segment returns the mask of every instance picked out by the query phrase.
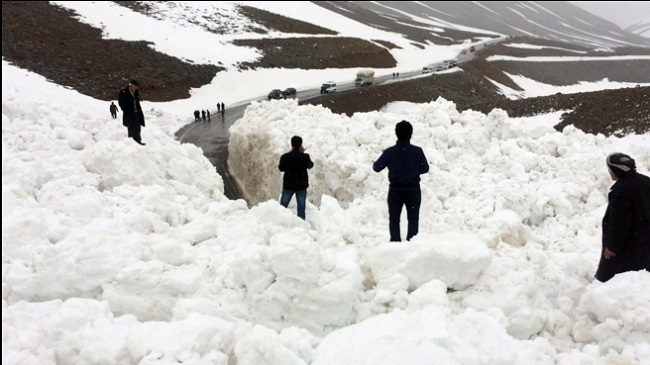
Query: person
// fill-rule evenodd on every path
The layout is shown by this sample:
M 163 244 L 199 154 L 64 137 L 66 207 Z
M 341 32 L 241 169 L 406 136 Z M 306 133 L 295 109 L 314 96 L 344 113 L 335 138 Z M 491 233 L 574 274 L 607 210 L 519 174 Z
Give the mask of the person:
M 301 136 L 293 136 L 290 141 L 292 147 L 290 151 L 281 156 L 278 168 L 282 172 L 284 172 L 283 181 L 283 188 L 280 203 L 286 208 L 294 194 L 296 195 L 297 210 L 297 214 L 301 219 L 305 220 L 306 195 L 308 186 L 308 174 L 307 169 L 311 169 L 314 165 L 310 158 L 309 154 L 305 153 L 305 149 L 302 144 L 303 142 Z
M 140 104 L 139 83 L 135 80 L 131 80 L 126 88 L 122 89 L 118 96 L 118 103 L 123 113 L 123 125 L 128 128 L 128 137 L 133 138 L 139 145 L 145 145 L 141 139 L 141 127 L 145 127 L 145 121 L 143 112 Z
M 206 110 L 207 116 L 207 120 L 210 121 L 211 119 L 211 115 L 209 109 Z
M 429 172 L 429 165 L 422 149 L 410 143 L 413 127 L 408 121 L 403 120 L 396 125 L 395 132 L 398 139 L 395 145 L 387 148 L 373 164 L 373 171 L 379 172 L 388 167 L 389 188 L 387 200 L 388 204 L 390 242 L 401 242 L 400 225 L 400 218 L 403 206 L 406 206 L 408 225 L 406 240 L 409 240 L 418 234 L 419 220 L 419 211 L 421 203 L 420 175 Z
M 611 154 L 605 159 L 611 179 L 615 182 L 610 189 L 608 196 L 608 205 L 602 221 L 602 246 L 600 259 L 597 271 L 595 275 L 596 279 L 604 283 L 615 275 L 623 272 L 643 270 L 650 271 L 650 177 L 641 174 L 636 171 L 635 160 L 628 155 L 618 152 Z
M 217 103 L 217 111 L 220 112 L 221 108 L 221 104 L 219 103 Z
M 111 102 L 110 108 L 110 112 L 113 119 L 116 119 L 117 115 L 118 108 L 117 107 L 114 103 L 115 102 Z
M 200 121 L 200 113 L 198 109 L 194 111 L 195 122 L 196 121 Z
M 222 101 L 220 104 L 221 105 L 221 109 L 222 115 L 225 111 L 225 105 Z
M 201 110 L 201 114 L 203 122 L 204 121 L 208 120 L 207 119 L 206 111 L 205 110 Z

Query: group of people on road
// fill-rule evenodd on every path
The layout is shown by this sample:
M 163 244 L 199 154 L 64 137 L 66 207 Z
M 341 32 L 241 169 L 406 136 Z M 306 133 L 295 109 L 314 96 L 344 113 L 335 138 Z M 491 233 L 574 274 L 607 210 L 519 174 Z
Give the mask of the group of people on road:
M 603 282 L 607 281 L 617 274 L 628 271 L 650 270 L 650 177 L 637 173 L 635 160 L 627 154 L 616 152 L 607 156 L 606 163 L 611 179 L 615 181 L 608 195 L 608 205 L 602 221 L 602 252 L 595 278 Z M 422 148 L 410 143 L 414 127 L 407 121 L 403 120 L 395 125 L 396 143 L 382 152 L 372 167 L 376 173 L 388 168 L 389 189 L 387 199 L 388 207 L 390 242 L 401 242 L 400 222 L 402 210 L 406 208 L 408 226 L 405 240 L 409 241 L 418 234 L 419 214 L 421 204 L 420 175 L 429 172 L 429 165 Z M 290 141 L 292 149 L 281 156 L 278 168 L 283 173 L 283 183 L 280 204 L 286 208 L 295 194 L 298 214 L 301 219 L 305 220 L 306 199 L 309 182 L 307 170 L 315 166 L 304 146 L 301 136 L 293 136 Z M 141 145 L 145 145 L 141 138 L 141 127 L 145 126 L 144 114 L 140 104 L 139 83 L 134 78 L 118 95 L 118 104 L 123 113 L 123 125 L 128 129 L 128 136 Z M 111 101 L 110 112 L 113 119 L 117 118 L 118 107 Z M 222 103 L 217 103 L 219 111 L 223 114 L 226 106 Z M 202 111 L 203 120 L 209 119 L 209 111 Z M 199 120 L 199 111 L 195 110 L 195 120 Z
M 200 120 L 207 121 L 211 121 L 211 115 L 209 109 L 199 111 L 198 109 L 196 110 L 195 110 L 193 114 L 195 119 L 195 121 L 202 121 Z

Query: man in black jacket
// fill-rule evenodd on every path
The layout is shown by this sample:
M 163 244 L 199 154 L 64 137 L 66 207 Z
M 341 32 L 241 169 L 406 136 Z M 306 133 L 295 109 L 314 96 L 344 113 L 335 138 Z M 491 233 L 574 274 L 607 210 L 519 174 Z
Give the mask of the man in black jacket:
M 421 203 L 420 179 L 419 175 L 429 172 L 429 165 L 423 151 L 420 147 L 410 144 L 413 128 L 409 121 L 402 121 L 396 124 L 395 130 L 398 140 L 395 145 L 386 149 L 373 165 L 373 170 L 378 173 L 388 166 L 389 189 L 388 198 L 390 242 L 401 242 L 400 225 L 400 218 L 403 206 L 406 206 L 408 225 L 407 235 L 406 239 L 409 240 L 418 234 L 419 220 L 419 211 Z
M 292 150 L 281 156 L 278 168 L 282 172 L 284 172 L 283 181 L 283 189 L 280 202 L 282 206 L 287 207 L 293 195 L 296 194 L 297 211 L 297 215 L 305 221 L 306 191 L 309 185 L 307 169 L 311 169 L 314 165 L 310 158 L 309 154 L 305 153 L 302 144 L 302 138 L 298 136 L 292 136 L 291 141 Z
M 612 278 L 616 274 L 629 271 L 650 270 L 650 178 L 636 172 L 635 160 L 623 153 L 612 153 L 607 157 L 606 161 L 611 179 L 616 181 L 610 190 L 608 197 L 609 202 L 602 223 L 602 252 L 597 272 L 595 276 L 599 281 L 604 282 Z
M 135 80 L 131 80 L 128 86 L 120 91 L 118 98 L 118 103 L 123 113 L 123 125 L 128 128 L 128 137 L 132 138 L 141 145 L 145 145 L 141 139 L 141 127 L 145 127 L 144 115 L 140 103 L 140 98 L 138 90 L 140 84 Z

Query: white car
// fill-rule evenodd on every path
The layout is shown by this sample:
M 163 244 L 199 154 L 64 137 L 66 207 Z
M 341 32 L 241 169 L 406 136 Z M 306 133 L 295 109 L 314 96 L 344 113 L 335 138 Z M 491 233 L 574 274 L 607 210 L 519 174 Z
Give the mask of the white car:
M 336 83 L 332 81 L 328 81 L 328 82 L 322 84 L 321 87 L 320 92 L 321 94 L 326 93 L 331 93 L 336 92 Z

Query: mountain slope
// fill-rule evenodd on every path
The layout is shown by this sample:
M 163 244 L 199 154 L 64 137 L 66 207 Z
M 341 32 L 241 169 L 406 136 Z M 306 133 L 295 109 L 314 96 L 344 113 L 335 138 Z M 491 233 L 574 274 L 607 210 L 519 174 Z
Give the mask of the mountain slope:
M 650 14 L 647 15 L 635 23 L 625 28 L 626 31 L 646 38 L 650 39 Z
M 393 18 L 395 23 L 404 19 L 428 21 L 445 28 L 457 29 L 462 26 L 513 36 L 525 36 L 543 38 L 581 45 L 591 48 L 636 47 L 650 47 L 650 39 L 622 30 L 617 26 L 567 2 L 551 2 L 547 1 L 533 2 L 524 1 L 494 2 L 445 1 L 403 2 L 365 2 L 357 1 L 353 4 L 359 7 L 383 15 L 387 18 Z

